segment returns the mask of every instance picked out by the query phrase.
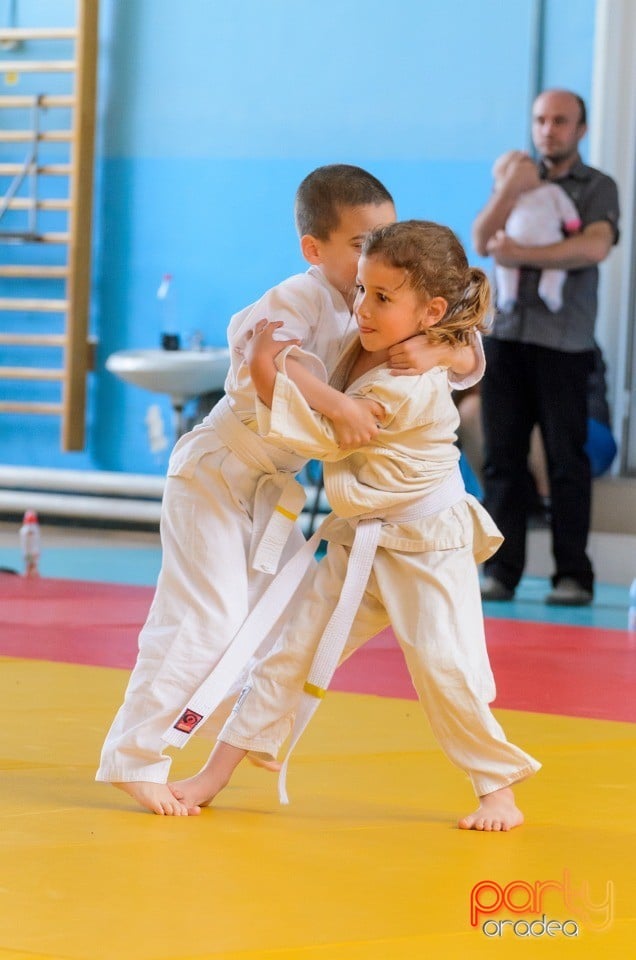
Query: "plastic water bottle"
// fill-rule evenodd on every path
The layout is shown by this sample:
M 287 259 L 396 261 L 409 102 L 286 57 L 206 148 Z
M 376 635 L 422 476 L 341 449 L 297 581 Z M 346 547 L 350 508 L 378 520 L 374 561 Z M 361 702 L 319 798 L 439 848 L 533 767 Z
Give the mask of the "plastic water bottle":
M 178 330 L 178 319 L 172 274 L 166 273 L 162 278 L 157 294 L 159 305 L 161 324 L 161 347 L 166 350 L 179 350 L 181 345 Z
M 629 595 L 628 626 L 628 630 L 636 632 L 636 579 L 634 579 L 631 585 Z
M 20 541 L 23 560 L 24 575 L 28 577 L 39 577 L 40 540 L 40 528 L 37 515 L 35 511 L 30 510 L 25 512 L 22 526 L 20 530 Z

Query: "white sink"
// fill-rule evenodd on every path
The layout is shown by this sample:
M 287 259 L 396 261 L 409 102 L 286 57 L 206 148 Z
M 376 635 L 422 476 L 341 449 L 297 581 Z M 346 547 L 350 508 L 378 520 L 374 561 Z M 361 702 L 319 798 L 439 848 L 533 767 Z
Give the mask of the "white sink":
M 226 347 L 212 347 L 199 350 L 130 349 L 112 353 L 106 360 L 106 368 L 124 381 L 157 393 L 169 394 L 173 407 L 182 407 L 189 399 L 208 393 L 222 391 L 230 363 L 230 350 Z

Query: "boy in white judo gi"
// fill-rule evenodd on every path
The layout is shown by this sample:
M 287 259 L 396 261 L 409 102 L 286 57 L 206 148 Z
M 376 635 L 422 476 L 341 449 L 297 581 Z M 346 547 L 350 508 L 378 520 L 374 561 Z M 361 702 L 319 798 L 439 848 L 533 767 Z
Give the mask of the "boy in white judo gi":
M 139 638 L 139 654 L 122 705 L 107 736 L 96 780 L 113 783 L 156 814 L 183 815 L 188 812 L 167 787 L 170 762 L 163 735 L 167 726 L 232 643 L 233 637 L 276 571 L 280 561 L 292 555 L 305 540 L 295 521 L 306 496 L 294 476 L 306 463 L 306 455 L 289 444 L 275 445 L 259 436 L 255 410 L 256 398 L 248 368 L 243 359 L 243 348 L 254 325 L 264 317 L 281 322 L 281 336 L 302 339 L 306 357 L 319 357 L 329 375 L 354 326 L 351 314 L 357 265 L 363 235 L 371 228 L 396 219 L 391 195 L 375 177 L 358 167 L 329 164 L 308 175 L 297 190 L 295 213 L 302 253 L 311 266 L 306 273 L 289 278 L 232 318 L 227 334 L 232 356 L 223 399 L 200 425 L 178 441 L 171 455 L 162 507 L 162 565 L 151 609 Z M 351 400 L 334 428 L 344 446 L 364 443 L 378 432 L 373 406 Z M 415 343 L 412 351 L 397 349 L 392 360 L 398 368 L 430 367 L 440 358 Z M 244 674 L 228 682 L 227 698 L 207 724 L 206 735 L 216 736 L 244 680 Z M 454 353 L 443 346 L 445 362 L 452 356 L 455 370 L 478 368 L 467 382 L 481 378 L 482 357 L 476 362 L 472 349 Z M 198 721 L 191 713 L 182 717 L 182 730 Z M 266 638 L 260 653 L 270 646 L 273 638 Z
M 573 201 L 559 184 L 541 180 L 536 165 L 530 156 L 521 157 L 529 186 L 519 196 L 505 224 L 504 233 L 523 244 L 534 245 L 544 245 L 561 241 L 564 237 L 577 232 L 581 229 L 581 220 Z M 517 301 L 521 269 L 495 264 L 495 278 L 497 303 L 501 311 L 510 311 Z M 568 271 L 555 269 L 545 269 L 541 271 L 538 288 L 539 295 L 552 313 L 560 310 L 563 302 L 562 293 Z M 518 151 L 509 151 L 498 159 L 493 169 L 495 188 L 500 184 L 513 161 L 519 162 Z
M 477 501 L 465 492 L 458 470 L 458 451 L 454 442 L 458 418 L 445 370 L 437 367 L 417 377 L 392 376 L 387 363 L 392 346 L 424 330 L 432 342 L 465 343 L 471 332 L 481 327 L 489 302 L 489 284 L 483 271 L 468 266 L 462 246 L 449 228 L 418 220 L 377 228 L 365 240 L 359 265 L 355 311 L 359 332 L 345 352 L 329 387 L 314 377 L 294 347 L 274 341 L 271 325 L 257 331 L 248 350 L 253 380 L 262 402 L 257 413 L 264 436 L 275 442 L 291 442 L 299 452 L 324 459 L 325 486 L 333 511 L 317 536 L 328 540 L 328 548 L 302 604 L 269 654 L 257 664 L 205 767 L 194 777 L 171 785 L 176 796 L 194 815 L 220 791 L 248 750 L 274 759 L 292 729 L 291 750 L 325 692 L 337 663 L 390 623 L 403 650 L 415 688 L 440 745 L 450 759 L 467 773 L 479 798 L 479 809 L 458 821 L 461 829 L 507 831 L 523 822 L 510 786 L 536 772 L 541 764 L 508 741 L 488 707 L 496 692 L 486 649 L 476 564 L 493 554 L 502 540 L 498 530 Z M 335 411 L 342 398 L 332 387 L 341 387 L 346 396 L 375 401 L 383 410 L 381 430 L 369 444 L 353 452 L 341 451 L 330 420 L 314 411 L 330 404 Z M 284 586 L 291 564 L 279 576 Z

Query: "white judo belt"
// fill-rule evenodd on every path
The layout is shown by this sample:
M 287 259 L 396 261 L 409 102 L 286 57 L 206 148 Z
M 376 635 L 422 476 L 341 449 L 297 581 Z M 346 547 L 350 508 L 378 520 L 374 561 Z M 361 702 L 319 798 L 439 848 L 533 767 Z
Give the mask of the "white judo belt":
M 262 439 L 240 421 L 225 398 L 210 412 L 207 422 L 214 427 L 219 437 L 244 464 L 263 473 L 255 492 L 252 543 L 249 560 L 251 568 L 267 573 L 276 573 L 283 549 L 302 510 L 306 499 L 306 491 L 293 475 L 305 462 L 295 455 L 280 453 L 280 457 L 288 456 L 288 464 L 283 470 L 273 462 Z
M 313 659 L 294 721 L 287 752 L 279 774 L 278 787 L 279 800 L 283 804 L 289 803 L 286 787 L 286 777 L 290 758 L 293 750 L 324 696 L 339 663 L 356 614 L 359 607 L 367 585 L 378 544 L 382 523 L 379 518 L 362 519 L 357 525 L 344 581 L 337 605 L 324 631 Z
M 289 747 L 279 778 L 279 799 L 287 804 L 286 775 L 290 754 L 326 692 L 341 656 L 368 582 L 383 522 L 409 522 L 435 514 L 463 499 L 466 491 L 458 469 L 445 484 L 407 509 L 385 511 L 382 518 L 370 516 L 360 518 L 357 523 L 346 574 L 338 602 L 321 638 L 312 662 L 294 723 Z M 215 668 L 190 699 L 186 708 L 163 736 L 165 743 L 182 748 L 193 733 L 214 711 L 281 615 L 299 586 L 332 519 L 331 514 L 293 558 L 284 566 L 254 607 Z
M 305 489 L 293 476 L 279 471 L 273 475 L 264 475 L 258 482 L 254 502 L 252 545 L 249 560 L 250 565 L 253 569 L 270 574 L 276 573 L 284 547 L 298 518 L 302 511 L 306 498 Z M 268 494 L 267 487 L 279 488 L 280 492 L 272 509 L 271 498 Z

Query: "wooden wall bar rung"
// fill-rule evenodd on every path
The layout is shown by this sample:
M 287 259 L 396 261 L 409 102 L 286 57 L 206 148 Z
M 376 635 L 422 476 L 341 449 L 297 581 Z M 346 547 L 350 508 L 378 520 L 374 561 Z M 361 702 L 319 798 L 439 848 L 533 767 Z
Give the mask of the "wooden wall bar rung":
M 62 28 L 58 27 L 37 28 L 33 27 L 7 28 L 0 28 L 0 41 L 40 40 L 41 39 L 74 39 L 77 34 L 75 27 L 66 27 Z
M 44 211 L 62 211 L 70 209 L 70 198 L 50 198 L 38 200 L 35 204 L 36 209 Z M 24 197 L 22 198 L 14 198 L 8 202 L 8 209 L 23 210 L 33 209 L 34 203 L 30 198 Z
M 0 265 L 0 277 L 10 278 L 31 279 L 65 279 L 68 275 L 68 268 L 64 266 L 34 265 Z
M 65 347 L 67 342 L 67 338 L 65 334 L 28 334 L 6 333 L 0 333 L 0 345 L 25 346 Z
M 38 240 L 35 242 L 47 244 L 68 244 L 69 240 L 69 234 L 65 232 L 47 232 L 38 235 Z
M 19 74 L 30 73 L 59 73 L 63 72 L 68 73 L 75 71 L 76 65 L 75 61 L 69 60 L 48 60 L 44 61 L 12 60 L 0 60 L 0 73 L 15 73 Z
M 63 405 L 60 403 L 19 402 L 20 401 L 0 401 L 0 412 L 5 413 L 36 414 L 53 415 L 60 416 L 64 411 Z
M 49 95 L 45 94 L 40 97 L 39 101 L 42 107 L 51 108 L 70 108 L 75 106 L 76 100 L 73 94 Z M 37 99 L 36 97 L 27 95 L 2 95 L 0 98 L 0 108 L 30 108 L 34 106 Z
M 0 230 L 0 245 L 2 242 L 19 243 L 55 244 L 64 245 L 69 243 L 69 233 L 55 233 L 47 232 L 33 235 L 25 231 L 16 231 L 18 230 L 4 234 Z
M 70 164 L 49 164 L 36 167 L 36 171 L 38 175 L 69 176 L 73 170 Z M 0 166 L 0 176 L 15 176 L 23 173 L 24 165 L 13 163 L 2 163 Z
M 0 298 L 0 310 L 7 311 L 43 312 L 64 313 L 68 307 L 68 301 L 64 299 L 32 298 Z
M 0 130 L 0 142 L 15 143 L 29 143 L 33 142 L 34 136 L 32 131 L 28 130 Z M 72 142 L 72 133 L 68 130 L 58 130 L 56 131 L 43 131 L 36 136 L 39 142 Z
M 60 369 L 27 367 L 4 367 L 0 366 L 0 380 L 18 379 L 23 380 L 52 381 L 61 381 L 64 377 L 64 371 Z

